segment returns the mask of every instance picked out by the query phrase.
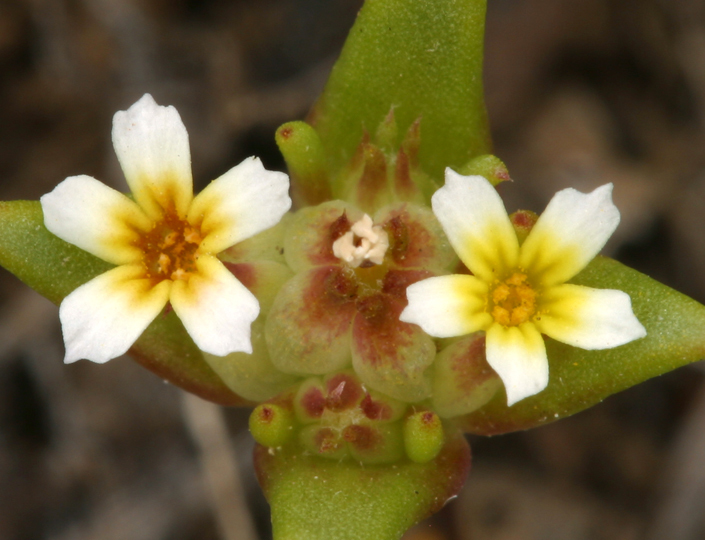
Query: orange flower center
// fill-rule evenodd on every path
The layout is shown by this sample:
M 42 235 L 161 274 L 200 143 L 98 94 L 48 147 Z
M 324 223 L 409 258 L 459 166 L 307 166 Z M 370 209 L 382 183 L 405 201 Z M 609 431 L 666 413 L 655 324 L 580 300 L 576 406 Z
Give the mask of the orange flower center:
M 495 286 L 490 295 L 491 307 L 491 314 L 495 321 L 504 326 L 517 326 L 527 321 L 535 314 L 537 293 L 527 282 L 527 275 L 516 271 L 507 279 Z
M 143 264 L 148 278 L 160 282 L 166 279 L 173 280 L 188 280 L 191 274 L 196 271 L 196 262 L 198 258 L 198 252 L 202 239 L 200 231 L 173 213 L 167 213 L 163 219 L 155 224 L 151 230 L 141 236 L 136 245 L 143 253 Z

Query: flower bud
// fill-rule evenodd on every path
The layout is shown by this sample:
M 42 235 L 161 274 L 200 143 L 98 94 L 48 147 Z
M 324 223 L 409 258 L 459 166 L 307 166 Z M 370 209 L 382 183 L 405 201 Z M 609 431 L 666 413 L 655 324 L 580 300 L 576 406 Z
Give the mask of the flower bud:
M 403 431 L 404 443 L 407 455 L 411 460 L 417 463 L 425 463 L 430 461 L 436 457 L 442 448 L 444 441 L 444 432 L 441 420 L 438 415 L 431 411 L 419 411 L 409 416 L 405 421 Z
M 292 196 L 296 207 L 318 204 L 331 199 L 331 191 L 327 172 L 325 166 L 326 160 L 322 143 L 315 129 L 304 122 L 296 121 L 284 124 L 277 131 L 275 136 L 276 142 L 286 161 L 291 177 Z
M 511 222 L 517 235 L 520 244 L 522 244 L 537 221 L 539 216 L 534 212 L 527 210 L 519 210 L 509 216 Z
M 292 412 L 277 404 L 267 403 L 260 405 L 254 409 L 249 419 L 249 428 L 255 440 L 260 444 L 267 447 L 279 447 L 286 443 L 290 438 L 293 433 L 294 423 Z
M 475 175 L 484 176 L 494 187 L 502 182 L 511 180 L 507 167 L 500 159 L 493 155 L 487 154 L 474 157 L 463 166 L 456 171 L 463 176 Z

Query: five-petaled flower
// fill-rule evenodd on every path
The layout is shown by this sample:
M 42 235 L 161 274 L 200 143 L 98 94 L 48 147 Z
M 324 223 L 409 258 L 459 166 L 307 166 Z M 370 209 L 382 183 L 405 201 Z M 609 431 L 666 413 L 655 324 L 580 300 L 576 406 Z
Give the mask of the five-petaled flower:
M 169 302 L 198 347 L 203 350 L 221 356 L 234 351 L 251 352 L 250 325 L 259 313 L 258 300 L 225 267 L 216 256 L 221 251 L 276 224 L 290 207 L 288 176 L 282 173 L 266 171 L 258 159 L 249 158 L 214 181 L 194 198 L 188 135 L 176 108 L 159 106 L 148 93 L 126 111 L 114 115 L 112 137 L 116 153 L 133 196 L 129 197 L 88 176 L 69 177 L 41 199 L 46 228 L 59 237 L 116 266 L 76 289 L 62 301 L 60 313 L 66 350 L 65 363 L 85 358 L 101 363 L 125 353 Z
M 409 303 L 400 316 L 402 321 L 419 324 L 430 336 L 451 337 L 478 331 L 486 331 L 486 358 L 505 385 L 509 405 L 543 390 L 548 384 L 548 361 L 542 334 L 572 346 L 590 350 L 612 348 L 645 336 L 647 332 L 634 315 L 629 295 L 621 291 L 597 289 L 566 283 L 585 267 L 600 251 L 619 223 L 620 216 L 611 199 L 612 184 L 604 185 L 587 195 L 568 188 L 556 194 L 521 245 L 497 191 L 481 176 L 462 176 L 447 169 L 445 186 L 437 191 L 432 198 L 432 207 L 457 254 L 473 274 L 434 277 L 413 284 L 407 290 Z

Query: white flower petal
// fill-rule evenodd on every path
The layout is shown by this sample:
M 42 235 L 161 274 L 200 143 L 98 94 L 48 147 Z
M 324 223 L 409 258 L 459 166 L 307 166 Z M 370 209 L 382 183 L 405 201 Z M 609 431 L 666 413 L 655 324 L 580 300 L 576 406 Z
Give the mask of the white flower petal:
M 104 363 L 111 359 L 124 354 L 165 306 L 169 293 L 170 282 L 164 281 L 154 288 L 148 279 L 141 279 L 144 270 L 138 266 L 123 265 L 102 274 L 76 289 L 63 300 L 60 307 L 60 316 L 66 349 L 65 363 L 70 363 L 83 358 L 99 363 Z
M 558 192 L 549 203 L 521 247 L 519 266 L 525 269 L 537 286 L 549 286 L 564 282 L 572 278 L 588 264 L 599 252 L 613 233 L 620 221 L 620 213 L 612 201 L 612 184 L 605 184 L 587 195 L 570 188 Z
M 446 169 L 446 184 L 432 196 L 432 205 L 434 213 L 440 222 L 451 244 L 460 258 L 475 275 L 488 282 L 500 277 L 508 270 L 516 266 L 519 246 L 515 231 L 509 219 L 501 199 L 493 186 L 482 176 L 462 176 L 450 169 Z
M 542 391 L 548 384 L 549 371 L 545 345 L 541 335 L 532 323 L 526 323 L 518 326 L 507 327 L 497 324 L 491 325 L 486 334 L 486 356 L 488 362 L 501 378 L 505 387 L 509 406 L 525 398 Z
M 488 286 L 477 277 L 465 275 L 448 275 L 429 278 L 410 285 L 407 289 L 408 306 L 400 314 L 400 321 L 419 325 L 427 334 L 437 337 L 452 337 L 486 329 L 492 322 L 492 318 L 485 310 L 488 290 Z
M 549 289 L 541 297 L 541 314 L 535 318 L 535 323 L 541 332 L 561 342 L 584 349 L 591 350 L 613 348 L 646 336 L 646 331 L 633 312 L 629 295 L 620 290 L 597 289 L 571 284 L 563 284 Z
M 187 131 L 176 109 L 171 106 L 165 107 L 157 105 L 150 94 L 146 94 L 126 111 L 120 111 L 115 114 L 113 120 L 112 138 L 116 153 L 129 186 L 138 204 L 154 219 L 160 218 L 164 210 L 175 209 L 180 217 L 184 218 L 193 197 L 193 187 L 189 144 Z
M 200 225 L 203 238 L 202 249 L 206 252 L 215 254 L 278 223 L 291 206 L 291 200 L 288 195 L 289 181 L 287 174 L 266 170 L 258 158 L 250 157 L 208 185 L 194 200 L 188 215 L 189 222 L 193 225 Z
M 187 281 L 175 281 L 172 288 L 170 299 L 172 306 L 184 325 L 190 336 L 201 350 L 221 357 L 233 352 L 243 352 L 252 353 L 250 326 L 259 314 L 259 304 L 253 294 L 232 275 L 219 260 L 212 256 L 202 254 L 197 262 L 198 271 Z
M 142 256 L 142 252 L 131 243 L 139 238 L 138 230 L 147 231 L 151 228 L 151 221 L 131 199 L 89 176 L 73 176 L 63 181 L 51 192 L 41 197 L 40 201 L 44 215 L 44 222 L 48 230 L 60 238 L 104 260 L 117 265 L 135 262 Z

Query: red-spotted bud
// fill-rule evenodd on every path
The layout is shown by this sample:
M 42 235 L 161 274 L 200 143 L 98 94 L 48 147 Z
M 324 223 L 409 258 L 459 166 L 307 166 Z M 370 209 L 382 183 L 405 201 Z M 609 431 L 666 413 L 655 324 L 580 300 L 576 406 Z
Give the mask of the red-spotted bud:
M 294 419 L 291 411 L 277 404 L 265 403 L 255 408 L 250 416 L 249 423 L 249 428 L 254 438 L 259 444 L 269 447 L 278 447 L 288 442 L 294 431 Z
M 524 241 L 537 221 L 539 216 L 534 212 L 527 210 L 520 210 L 510 215 L 509 217 L 517 235 L 520 245 Z
M 337 459 L 348 457 L 364 463 L 385 463 L 397 461 L 403 456 L 403 442 L 401 420 L 407 408 L 405 404 L 365 388 L 354 374 L 346 371 L 321 378 L 317 377 L 308 379 L 301 384 L 294 398 L 294 411 L 299 422 L 307 425 L 299 432 L 299 442 L 309 451 L 319 456 Z

